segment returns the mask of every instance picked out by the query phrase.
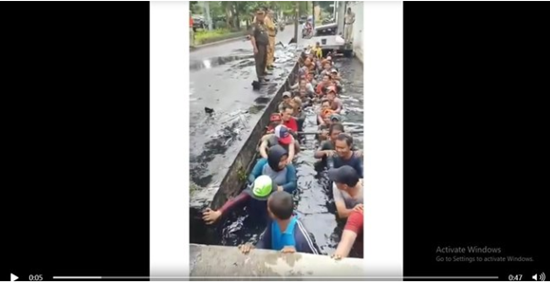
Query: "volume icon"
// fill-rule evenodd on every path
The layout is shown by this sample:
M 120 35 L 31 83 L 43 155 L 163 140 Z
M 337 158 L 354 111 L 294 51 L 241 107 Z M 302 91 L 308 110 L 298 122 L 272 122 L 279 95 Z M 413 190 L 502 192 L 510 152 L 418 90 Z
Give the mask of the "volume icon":
M 544 271 L 543 273 L 541 273 L 539 277 L 540 281 L 545 281 L 545 277 L 546 278 Z

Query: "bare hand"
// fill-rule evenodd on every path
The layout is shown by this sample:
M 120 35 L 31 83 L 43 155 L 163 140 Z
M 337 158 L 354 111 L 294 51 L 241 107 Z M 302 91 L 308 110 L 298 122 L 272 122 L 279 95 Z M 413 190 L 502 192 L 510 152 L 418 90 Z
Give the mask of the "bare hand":
M 284 191 L 284 188 L 282 186 L 278 186 L 277 189 L 279 191 Z
M 326 150 L 324 151 L 326 156 L 328 157 L 332 157 L 335 153 L 335 151 L 331 150 Z
M 244 254 L 248 254 L 254 247 L 252 244 L 248 243 L 241 245 L 238 247 L 240 251 Z
M 209 225 L 215 223 L 221 215 L 221 212 L 219 211 L 214 211 L 209 208 L 207 208 L 203 213 L 203 219 L 207 225 Z
M 352 209 L 355 211 L 363 212 L 363 204 L 358 204 Z
M 280 251 L 283 253 L 295 253 L 296 251 L 296 249 L 292 246 L 286 246 Z
M 342 255 L 335 252 L 335 253 L 331 255 L 331 259 L 332 258 L 336 260 L 340 260 L 344 257 Z

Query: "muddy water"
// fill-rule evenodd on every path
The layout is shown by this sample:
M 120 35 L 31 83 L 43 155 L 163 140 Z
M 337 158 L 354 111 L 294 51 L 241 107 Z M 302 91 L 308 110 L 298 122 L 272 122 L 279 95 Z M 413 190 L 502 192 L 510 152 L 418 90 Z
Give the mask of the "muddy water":
M 313 135 L 308 135 L 302 144 L 303 148 L 307 148 L 296 157 L 295 163 L 297 170 L 298 188 L 294 195 L 296 206 L 296 211 L 308 230 L 312 233 L 317 244 L 323 253 L 332 254 L 337 246 L 342 230 L 343 223 L 338 221 L 335 215 L 335 207 L 332 194 L 325 171 L 318 170 L 315 165 L 316 161 L 313 156 L 314 151 L 318 145 Z M 363 65 L 355 59 L 340 58 L 335 65 L 340 69 L 343 80 L 344 91 L 341 95 L 346 111 L 345 119 L 343 122 L 347 131 L 363 131 Z M 253 222 L 248 218 L 246 208 L 234 211 L 231 215 L 226 216 L 213 233 L 214 238 L 207 239 L 201 234 L 192 234 L 191 238 L 196 238 L 194 243 L 236 246 L 249 241 L 256 241 L 259 235 L 265 227 L 265 223 Z M 317 127 L 314 112 L 308 109 L 306 121 L 304 123 L 304 131 L 316 131 Z M 353 135 L 354 141 L 359 148 L 363 147 L 362 133 Z

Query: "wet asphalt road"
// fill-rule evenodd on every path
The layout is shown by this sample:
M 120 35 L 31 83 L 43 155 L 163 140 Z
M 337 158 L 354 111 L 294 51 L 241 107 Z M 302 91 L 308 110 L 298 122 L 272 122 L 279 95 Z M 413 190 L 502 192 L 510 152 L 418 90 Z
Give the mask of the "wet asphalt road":
M 287 27 L 284 31 L 278 33 L 276 40 L 283 42 L 286 46 L 277 45 L 275 54 L 277 58 L 270 82 L 259 91 L 253 91 L 251 84 L 256 78 L 252 49 L 250 41 L 235 41 L 216 46 L 208 47 L 191 52 L 190 64 L 190 160 L 191 180 L 198 185 L 204 187 L 216 187 L 221 181 L 251 131 L 261 116 L 261 112 L 271 100 L 290 72 L 296 60 L 295 54 L 296 46 L 288 44 L 294 34 L 293 29 Z M 215 111 L 211 115 L 205 112 L 205 106 Z

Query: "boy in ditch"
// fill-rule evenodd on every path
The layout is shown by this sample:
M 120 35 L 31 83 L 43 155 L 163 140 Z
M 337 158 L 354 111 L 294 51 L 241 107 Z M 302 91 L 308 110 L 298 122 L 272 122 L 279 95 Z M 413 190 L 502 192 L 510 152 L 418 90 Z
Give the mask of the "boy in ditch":
M 320 254 L 319 250 L 309 233 L 294 212 L 294 202 L 291 194 L 283 191 L 278 191 L 270 195 L 268 199 L 267 206 L 268 214 L 271 220 L 266 229 L 262 234 L 258 242 L 255 247 L 249 243 L 239 246 L 242 253 L 247 254 L 254 248 L 275 250 L 289 253 L 300 252 L 314 254 Z
M 338 168 L 333 168 L 328 171 L 329 180 L 333 181 L 333 196 L 336 207 L 338 217 L 342 219 L 348 218 L 353 211 L 363 210 L 363 185 L 362 181 L 354 168 L 347 165 L 345 165 Z

